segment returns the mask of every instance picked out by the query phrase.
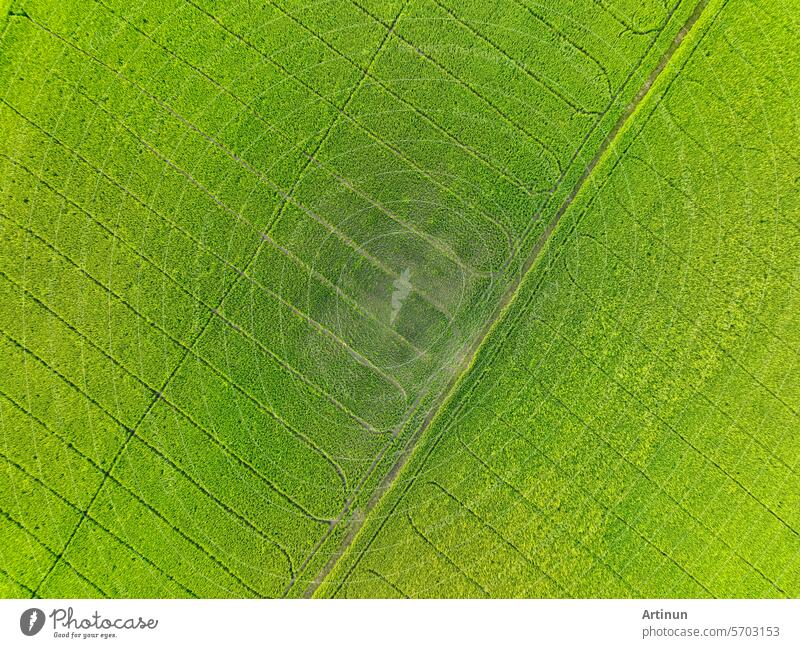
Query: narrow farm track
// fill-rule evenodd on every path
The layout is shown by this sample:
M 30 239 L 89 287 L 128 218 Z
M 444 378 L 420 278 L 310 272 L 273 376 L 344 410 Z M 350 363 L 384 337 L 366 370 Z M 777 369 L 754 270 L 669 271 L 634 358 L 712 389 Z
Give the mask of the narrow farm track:
M 493 313 L 468 351 L 460 358 L 453 376 L 426 416 L 423 423 L 399 458 L 382 481 L 377 493 L 386 493 L 411 456 L 417 443 L 444 405 L 454 392 L 464 375 L 468 371 L 481 347 L 516 296 L 523 279 L 535 264 L 561 219 L 591 175 L 597 165 L 612 145 L 620 132 L 633 115 L 703 12 L 710 0 L 701 0 L 685 23 L 678 31 L 671 43 L 632 100 L 627 106 L 579 178 L 575 186 L 550 220 L 525 261 L 520 272 L 503 296 Z M 357 527 L 349 533 L 348 539 L 304 593 L 310 598 L 355 538 L 358 531 Z M 372 500 L 371 507 L 377 505 L 377 500 Z
M 413 436 L 410 442 L 403 450 L 399 458 L 388 471 L 386 476 L 381 483 L 367 505 L 367 509 L 371 510 L 376 505 L 381 494 L 385 493 L 394 481 L 413 450 L 415 444 L 424 430 L 429 426 L 439 408 L 444 404 L 457 383 L 458 374 L 451 378 L 450 384 L 440 394 L 436 404 L 428 413 L 420 428 Z M 342 546 L 312 582 L 305 592 L 305 596 L 311 596 L 327 575 L 355 538 L 364 519 L 363 517 L 349 529 L 345 542 Z M 540 240 L 541 244 L 529 258 L 529 263 L 517 277 L 516 281 L 505 295 L 506 305 L 510 302 L 523 277 L 532 266 L 549 236 L 556 229 L 554 224 Z M 358 486 L 356 493 L 347 504 L 342 514 L 332 527 L 331 531 L 345 518 L 356 499 L 362 485 L 383 459 L 388 447 L 386 447 L 376 456 L 363 480 Z M 572 166 L 577 159 L 582 148 L 590 138 L 591 130 L 572 155 L 567 168 L 563 169 L 558 179 L 548 193 L 550 199 L 559 185 L 565 180 L 568 168 Z M 523 239 L 530 233 L 539 220 L 548 202 L 535 214 L 535 217 L 530 219 L 524 230 Z M 475 345 L 472 357 L 476 353 L 482 341 L 487 335 L 493 321 L 500 315 L 503 305 L 494 314 L 489 324 L 484 330 L 484 334 Z M 599 125 L 601 117 L 605 115 L 611 108 L 622 89 L 620 89 L 607 108 L 595 121 L 593 129 Z M 323 545 L 327 538 L 322 538 L 304 563 L 304 566 L 312 560 L 315 554 Z M 410 409 L 406 421 L 410 419 L 422 399 L 418 398 Z M 504 264 L 503 268 L 509 268 L 514 261 L 516 257 L 509 257 Z M 611 138 L 607 137 L 604 141 L 604 151 L 610 143 Z M 602 155 L 598 154 L 590 164 L 595 165 Z M 666 18 L 665 23 L 679 5 L 675 5 Z M 635 70 L 631 70 L 628 75 L 626 83 L 633 77 Z M 581 177 L 581 183 L 588 178 L 589 173 L 584 173 Z M 568 199 L 571 203 L 577 193 L 576 189 Z M 640 88 L 638 95 L 640 102 L 644 95 Z M 665 65 L 669 57 L 666 53 L 662 59 Z M 294 581 L 286 588 L 285 593 L 289 592 L 294 583 Z M 628 107 L 632 113 L 636 99 Z M 620 127 L 624 120 L 622 116 L 616 125 Z M 564 213 L 566 207 L 557 214 L 558 219 Z M 462 360 L 468 364 L 469 354 Z M 691 17 L 687 20 L 687 24 L 694 22 Z M 654 71 L 651 77 L 657 76 L 658 72 Z M 641 64 L 643 58 L 637 63 Z M 656 70 L 660 71 L 657 65 Z M 646 81 L 645 86 L 649 87 Z M 694 19 L 699 17 L 699 13 Z M 673 39 L 673 43 L 677 47 Z
M 528 497 L 543 498 L 543 516 L 560 514 L 560 506 L 548 508 L 551 504 L 539 482 L 575 480 L 553 496 L 552 506 L 573 494 L 592 497 L 589 512 L 602 513 L 606 522 L 583 530 L 574 512 L 564 519 L 591 540 L 598 539 L 598 526 L 610 534 L 609 514 L 624 526 L 629 550 L 642 541 L 637 554 L 656 551 L 665 561 L 665 571 L 675 570 L 674 576 L 642 579 L 643 595 L 729 596 L 737 592 L 756 592 L 765 597 L 792 596 L 798 589 L 797 574 L 792 570 L 800 554 L 797 517 L 792 507 L 783 506 L 780 494 L 797 488 L 795 401 L 788 394 L 789 373 L 765 369 L 773 361 L 770 353 L 760 359 L 748 346 L 766 334 L 780 370 L 797 364 L 792 324 L 759 317 L 762 311 L 776 308 L 768 299 L 790 298 L 795 292 L 781 275 L 796 276 L 796 255 L 779 256 L 780 243 L 769 237 L 779 224 L 791 241 L 793 224 L 770 212 L 772 198 L 768 182 L 766 206 L 751 209 L 772 216 L 758 222 L 768 226 L 749 234 L 770 240 L 764 259 L 750 253 L 734 255 L 740 264 L 745 259 L 748 268 L 767 267 L 764 278 L 738 280 L 753 292 L 735 298 L 729 291 L 734 284 L 728 279 L 727 285 L 718 283 L 726 274 L 705 276 L 694 296 L 701 303 L 682 302 L 675 293 L 690 292 L 685 285 L 642 281 L 647 275 L 641 260 L 654 255 L 659 246 L 676 254 L 675 240 L 664 237 L 654 221 L 647 191 L 638 185 L 632 197 L 612 181 L 632 182 L 626 175 L 649 167 L 661 206 L 673 200 L 663 188 L 681 188 L 687 215 L 702 214 L 706 223 L 712 223 L 728 196 L 686 190 L 689 171 L 684 171 L 683 182 L 646 147 L 661 144 L 657 128 L 665 122 L 688 140 L 693 153 L 704 132 L 697 128 L 697 110 L 680 114 L 684 124 L 695 122 L 691 137 L 685 127 L 671 126 L 676 111 L 670 107 L 692 82 L 703 96 L 719 91 L 712 82 L 707 87 L 691 78 L 703 67 L 705 57 L 716 56 L 735 40 L 726 32 L 743 13 L 747 15 L 747 3 L 715 2 L 713 14 L 703 16 L 703 33 L 693 34 L 691 49 L 680 50 L 681 65 L 672 66 L 667 83 L 649 78 L 642 94 L 658 83 L 658 97 L 650 102 L 641 118 L 629 121 L 634 132 L 618 131 L 617 141 L 626 140 L 602 166 L 608 173 L 601 176 L 572 213 L 570 229 L 559 236 L 560 247 L 548 254 L 548 266 L 538 274 L 500 333 L 505 337 L 491 341 L 491 357 L 482 358 L 480 374 L 472 376 L 423 456 L 415 457 L 414 475 L 403 473 L 406 487 L 373 520 L 372 535 L 352 554 L 348 571 L 339 570 L 324 595 L 346 594 L 371 589 L 366 568 L 392 578 L 392 581 L 409 588 L 408 574 L 419 566 L 404 568 L 404 562 L 415 562 L 405 547 L 409 533 L 404 530 L 397 507 L 427 509 L 442 499 L 423 493 L 419 476 L 443 475 L 496 518 L 500 517 L 483 503 L 500 497 L 484 483 L 478 492 L 472 482 L 481 483 L 481 474 L 504 475 L 486 468 L 494 454 L 517 480 L 527 481 Z M 479 533 L 466 530 L 468 516 L 458 506 L 447 508 L 447 518 L 432 517 L 427 524 L 464 557 L 461 566 L 479 572 L 495 562 L 474 551 L 471 536 Z M 463 442 L 460 430 L 468 430 L 474 441 L 493 451 L 483 455 L 483 472 L 462 468 L 457 476 L 449 476 L 441 461 L 446 457 L 454 466 L 465 455 L 453 446 L 453 432 Z M 715 361 L 726 368 L 719 380 L 729 381 L 744 391 L 740 399 L 753 399 L 776 414 L 782 422 L 772 425 L 758 419 L 758 409 L 750 410 L 714 383 L 708 392 L 698 390 L 716 369 Z M 630 257 L 630 240 L 615 233 L 614 227 L 637 227 L 659 242 L 644 257 Z M 773 75 L 739 83 L 726 101 L 742 92 L 756 95 L 756 106 L 761 92 L 771 97 L 779 88 Z M 625 474 L 635 476 L 620 497 L 605 501 L 595 493 L 597 465 L 609 462 L 603 483 L 623 488 Z M 734 164 L 711 151 L 705 151 L 718 177 L 732 177 L 750 193 L 760 190 L 752 180 L 730 173 Z M 417 590 L 418 595 L 464 595 L 465 588 L 454 582 L 429 581 Z M 760 136 L 765 150 L 757 149 L 772 164 L 766 164 L 766 171 L 778 174 L 790 155 L 778 162 L 768 152 L 781 147 L 779 141 L 772 147 L 769 121 Z M 728 318 L 733 321 L 737 311 L 750 314 L 737 332 L 736 323 L 723 336 L 708 315 L 728 309 Z M 533 467 L 537 463 L 517 449 L 512 455 L 507 434 L 536 448 L 537 456 L 558 472 Z M 689 563 L 686 554 L 691 537 L 715 554 L 719 561 L 709 564 L 696 560 Z M 508 413 L 496 413 L 488 395 L 493 381 L 500 381 L 513 396 L 499 396 Z M 664 412 L 691 419 L 693 409 L 703 410 L 711 429 L 675 423 Z M 654 436 L 644 462 L 635 445 L 647 437 L 645 418 L 653 417 L 660 436 Z M 687 350 L 653 334 L 651 319 L 660 327 L 676 328 L 669 338 L 685 337 Z M 519 532 L 509 520 L 500 518 L 507 530 L 524 539 L 528 523 L 518 517 Z M 638 292 L 653 295 L 652 313 L 639 311 Z M 738 244 L 735 227 L 717 249 L 733 252 Z M 623 554 L 603 546 L 608 534 L 599 538 L 605 559 L 619 561 Z M 683 262 L 702 276 L 709 269 L 687 254 Z M 510 366 L 516 383 L 509 384 L 497 369 L 503 366 L 500 354 Z M 680 367 L 701 348 L 706 356 L 690 370 Z M 563 363 L 571 369 L 565 376 L 547 374 L 545 368 Z M 749 520 L 744 541 L 731 520 L 741 517 Z M 679 408 L 667 397 L 686 389 L 688 397 Z M 559 556 L 542 539 L 537 546 L 543 556 Z M 499 581 L 499 592 L 508 592 L 506 581 L 484 572 L 486 580 Z M 711 483 L 710 501 L 693 482 Z M 624 595 L 609 581 L 604 584 L 606 595 Z M 669 509 L 670 513 L 661 516 L 662 531 L 649 517 Z M 755 548 L 751 540 L 756 534 L 772 539 Z M 639 380 L 630 357 L 647 368 Z M 534 586 L 521 591 L 536 596 L 549 595 Z M 521 326 L 530 338 L 523 343 L 513 329 Z M 637 304 L 636 315 L 619 310 L 621 306 Z M 619 288 L 624 298 L 616 302 L 607 295 Z M 729 109 L 740 118 L 745 100 Z M 559 454 L 566 451 L 576 465 L 561 462 Z M 566 413 L 577 425 L 563 421 L 563 413 L 554 415 L 554 407 Z M 776 191 L 775 202 L 787 202 L 785 191 Z M 627 426 L 634 428 L 629 440 L 620 444 Z M 590 239 L 602 253 L 592 252 L 585 242 Z M 761 75 L 772 61 L 759 60 Z M 759 23 L 739 37 L 751 38 Z M 676 158 L 686 154 L 679 139 Z M 644 204 L 629 203 L 625 198 L 639 197 Z M 625 469 L 611 469 L 617 461 L 625 462 Z M 644 389 L 651 381 L 663 391 Z M 598 223 L 597 213 L 613 219 Z M 682 31 L 681 40 L 689 34 L 690 24 Z M 461 528 L 457 536 L 447 532 L 451 528 Z M 586 573 L 598 566 L 589 560 Z M 575 457 L 586 454 L 583 467 Z M 367 565 L 353 576 L 360 561 Z M 693 382 L 680 383 L 684 375 Z M 561 544 L 571 539 L 567 531 Z M 551 431 L 562 431 L 563 440 Z

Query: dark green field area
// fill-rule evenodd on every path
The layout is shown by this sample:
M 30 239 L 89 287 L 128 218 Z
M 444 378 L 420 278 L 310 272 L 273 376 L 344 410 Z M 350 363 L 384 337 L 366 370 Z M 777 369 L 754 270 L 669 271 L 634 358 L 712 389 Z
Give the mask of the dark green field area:
M 800 334 L 797 293 L 800 193 L 796 99 L 800 86 L 800 24 L 790 3 L 737 0 L 504 0 L 373 0 L 226 2 L 207 0 L 14 0 L 0 4 L 0 299 L 0 430 L 0 595 L 11 597 L 535 596 L 539 597 L 800 596 Z

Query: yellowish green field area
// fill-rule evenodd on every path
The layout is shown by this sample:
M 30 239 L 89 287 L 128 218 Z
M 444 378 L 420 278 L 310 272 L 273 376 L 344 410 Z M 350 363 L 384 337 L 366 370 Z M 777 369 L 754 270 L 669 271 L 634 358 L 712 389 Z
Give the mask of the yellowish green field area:
M 792 2 L 743 0 L 322 0 L 135 0 L 13 0 L 0 4 L 0 348 L 0 595 L 7 597 L 800 597 L 800 295 L 799 19 Z

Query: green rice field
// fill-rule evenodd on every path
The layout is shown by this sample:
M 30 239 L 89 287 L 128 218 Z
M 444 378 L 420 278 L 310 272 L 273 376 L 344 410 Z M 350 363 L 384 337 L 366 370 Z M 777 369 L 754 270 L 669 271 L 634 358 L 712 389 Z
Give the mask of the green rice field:
M 760 598 L 800 597 L 800 13 L 786 0 L 267 0 L 0 0 L 0 556 L 0 596 L 9 598 L 348 597 Z

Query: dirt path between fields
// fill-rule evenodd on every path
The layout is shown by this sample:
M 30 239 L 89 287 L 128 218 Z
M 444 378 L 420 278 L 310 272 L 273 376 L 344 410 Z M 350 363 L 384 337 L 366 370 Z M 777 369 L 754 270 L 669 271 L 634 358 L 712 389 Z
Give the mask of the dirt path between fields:
M 303 595 L 311 597 L 350 545 L 362 526 L 368 514 L 387 491 L 408 461 L 417 443 L 453 392 L 462 377 L 468 369 L 495 324 L 516 295 L 523 280 L 539 258 L 564 214 L 571 205 L 599 162 L 648 93 L 703 12 L 711 0 L 700 0 L 691 15 L 675 36 L 632 100 L 625 108 L 614 126 L 609 132 L 577 181 L 573 189 L 561 205 L 538 239 L 515 279 L 508 288 L 473 343 L 457 360 L 452 377 L 429 411 L 420 427 L 409 441 L 370 499 L 364 513 L 359 515 L 335 553 L 315 577 Z M 325 542 L 335 526 L 350 513 L 349 509 L 358 494 L 358 488 L 348 505 L 331 525 L 330 529 L 314 548 L 304 564 L 308 564 L 315 553 Z M 362 483 L 366 481 L 385 455 L 383 450 L 372 463 Z M 292 582 L 286 592 L 292 587 Z

